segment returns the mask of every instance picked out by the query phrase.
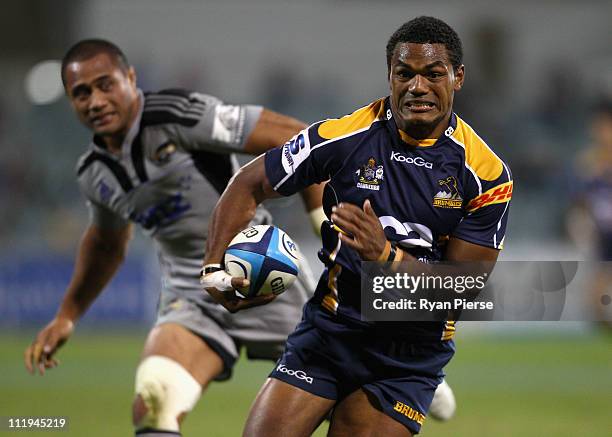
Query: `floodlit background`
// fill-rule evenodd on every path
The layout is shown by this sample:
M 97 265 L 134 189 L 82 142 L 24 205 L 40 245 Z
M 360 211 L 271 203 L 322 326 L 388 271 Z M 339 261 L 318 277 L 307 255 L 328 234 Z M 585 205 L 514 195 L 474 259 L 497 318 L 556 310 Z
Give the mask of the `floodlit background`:
M 599 98 L 612 96 L 612 2 L 604 0 L 491 2 L 318 0 L 306 2 L 280 0 L 138 1 L 99 0 L 81 1 L 14 0 L 3 2 L 0 19 L 0 246 L 0 415 L 58 415 L 71 417 L 69 436 L 130 435 L 132 380 L 145 333 L 153 321 L 160 284 L 150 242 L 138 234 L 133 241 L 127 263 L 109 289 L 84 318 L 71 342 L 59 354 L 63 364 L 43 378 L 26 375 L 21 354 L 34 335 L 54 314 L 71 272 L 75 249 L 88 217 L 76 185 L 74 168 L 90 137 L 79 125 L 63 95 L 57 62 L 71 44 L 85 37 L 104 37 L 121 46 L 137 71 L 140 86 L 145 90 L 185 86 L 229 101 L 257 103 L 309 122 L 347 114 L 387 93 L 385 46 L 389 35 L 406 20 L 422 14 L 441 17 L 457 30 L 465 46 L 466 86 L 456 97 L 456 110 L 511 165 L 516 183 L 503 259 L 580 259 L 587 256 L 568 240 L 563 222 L 573 188 L 571 176 L 577 155 L 590 144 L 589 109 Z M 544 436 L 562 434 L 608 436 L 612 431 L 612 337 L 588 323 L 460 324 L 457 336 L 458 353 L 446 372 L 459 402 L 457 417 L 447 424 L 425 423 L 423 436 Z M 272 363 L 252 363 L 242 360 L 231 383 L 215 384 L 186 423 L 185 435 L 238 436 L 249 405 Z M 315 256 L 317 244 L 306 219 L 293 212 L 300 208 L 298 199 L 284 199 L 270 204 L 278 224 L 299 242 L 317 272 L 321 270 Z

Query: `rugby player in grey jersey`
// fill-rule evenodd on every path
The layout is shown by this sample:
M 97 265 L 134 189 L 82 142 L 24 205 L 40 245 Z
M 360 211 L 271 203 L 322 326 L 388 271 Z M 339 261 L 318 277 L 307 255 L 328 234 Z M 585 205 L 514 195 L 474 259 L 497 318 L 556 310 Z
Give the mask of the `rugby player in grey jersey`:
M 77 165 L 78 181 L 90 209 L 91 221 L 81 240 L 74 272 L 56 316 L 38 335 L 25 352 L 25 366 L 32 373 L 56 366 L 55 352 L 70 337 L 76 323 L 114 275 L 123 260 L 131 233 L 131 223 L 137 223 L 156 243 L 163 277 L 158 318 L 146 341 L 136 376 L 133 422 L 139 436 L 179 435 L 180 421 L 193 407 L 210 381 L 228 379 L 242 344 L 250 357 L 276 359 L 280 354 L 286 338 L 299 320 L 302 306 L 311 292 L 308 275 L 301 275 L 302 281 L 265 308 L 255 308 L 235 316 L 213 301 L 199 286 L 199 272 L 206 242 L 205 231 L 214 206 L 237 166 L 231 153 L 239 152 L 257 155 L 284 142 L 306 126 L 301 122 L 258 106 L 225 104 L 215 97 L 183 90 L 168 90 L 155 93 L 142 93 L 136 86 L 136 74 L 119 48 L 104 40 L 84 40 L 73 46 L 63 58 L 62 77 L 67 96 L 80 121 L 94 133 L 93 141 Z M 312 218 L 321 214 L 321 189 L 313 185 L 303 195 Z M 253 224 L 267 224 L 271 218 L 264 209 L 259 209 Z M 308 266 L 302 266 L 301 273 L 308 273 Z

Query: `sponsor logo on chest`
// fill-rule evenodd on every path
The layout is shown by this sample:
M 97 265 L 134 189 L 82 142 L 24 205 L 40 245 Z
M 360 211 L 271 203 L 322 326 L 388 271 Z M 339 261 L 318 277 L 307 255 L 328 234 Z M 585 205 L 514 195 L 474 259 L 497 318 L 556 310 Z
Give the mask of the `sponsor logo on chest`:
M 428 169 L 433 169 L 433 164 L 425 160 L 419 156 L 414 157 L 408 156 L 403 155 L 398 152 L 392 152 L 390 157 L 391 161 L 394 161 L 406 164 L 407 165 L 414 165 L 420 167 L 424 167 Z

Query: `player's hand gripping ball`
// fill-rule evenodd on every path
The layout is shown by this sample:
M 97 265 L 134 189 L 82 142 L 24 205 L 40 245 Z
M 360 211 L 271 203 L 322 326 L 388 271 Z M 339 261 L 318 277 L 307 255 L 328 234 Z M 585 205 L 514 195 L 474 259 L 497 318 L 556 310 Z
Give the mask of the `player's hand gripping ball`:
M 256 225 L 241 231 L 230 243 L 225 253 L 224 262 L 226 272 L 233 277 L 247 278 L 251 284 L 246 288 L 237 290 L 243 297 L 251 297 L 270 294 L 280 294 L 292 285 L 298 274 L 301 257 L 297 246 L 287 234 L 278 228 L 267 225 Z

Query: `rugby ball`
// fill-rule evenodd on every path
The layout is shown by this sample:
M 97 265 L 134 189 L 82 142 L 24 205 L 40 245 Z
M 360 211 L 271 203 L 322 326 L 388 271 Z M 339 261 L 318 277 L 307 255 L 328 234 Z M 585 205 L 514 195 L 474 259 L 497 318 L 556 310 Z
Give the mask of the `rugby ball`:
M 281 294 L 292 285 L 298 274 L 301 256 L 297 246 L 287 234 L 279 228 L 268 225 L 256 225 L 243 230 L 234 237 L 226 250 L 224 257 L 224 263 L 226 272 L 233 277 L 240 277 L 247 278 L 250 282 L 249 286 L 237 291 L 244 297 L 251 297 L 270 294 Z

